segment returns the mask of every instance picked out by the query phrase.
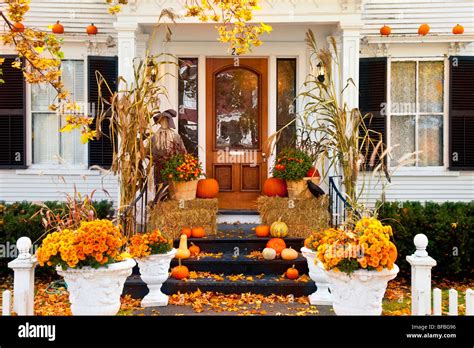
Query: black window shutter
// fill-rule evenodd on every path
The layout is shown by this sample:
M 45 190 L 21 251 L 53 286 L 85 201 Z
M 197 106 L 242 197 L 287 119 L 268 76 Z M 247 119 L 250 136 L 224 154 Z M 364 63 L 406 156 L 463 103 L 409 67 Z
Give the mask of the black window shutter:
M 117 88 L 118 62 L 117 57 L 88 56 L 88 99 L 91 110 L 93 110 L 95 116 L 98 114 L 98 101 L 99 95 L 96 74 L 96 70 L 102 75 L 107 82 L 110 88 L 115 92 Z M 102 133 L 99 139 L 95 140 L 89 142 L 89 166 L 93 166 L 96 165 L 105 168 L 110 168 L 113 157 L 113 146 L 110 134 L 109 121 L 105 120 L 101 127 Z M 91 128 L 96 129 L 96 122 L 94 121 Z M 101 89 L 104 94 L 106 90 L 105 86 Z M 110 95 L 102 95 L 106 98 L 110 97 Z
M 359 62 L 359 108 L 363 116 L 369 113 L 372 115 L 364 119 L 366 128 L 382 135 L 382 143 L 386 144 L 386 114 L 381 111 L 386 109 L 387 89 L 387 58 L 361 58 Z M 379 142 L 380 138 L 374 136 L 372 132 L 371 137 L 374 145 L 365 144 L 363 151 L 365 158 L 363 166 L 364 170 L 369 170 L 378 165 L 380 162 L 379 156 L 376 157 L 372 168 L 369 162 L 372 156 L 374 148 Z
M 18 58 L 15 56 L 0 56 L 5 59 L 0 68 L 3 72 L 1 78 L 6 82 L 0 85 L 0 168 L 26 168 L 26 163 L 25 110 L 25 81 L 22 70 L 12 67 L 12 63 Z
M 470 170 L 474 169 L 474 84 L 474 57 L 470 56 L 458 56 L 456 57 L 450 57 L 450 84 L 449 123 L 450 169 L 455 170 Z

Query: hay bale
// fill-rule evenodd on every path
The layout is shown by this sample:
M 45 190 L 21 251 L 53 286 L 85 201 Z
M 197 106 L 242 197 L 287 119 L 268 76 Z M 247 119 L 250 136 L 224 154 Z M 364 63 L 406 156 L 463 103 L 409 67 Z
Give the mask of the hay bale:
M 316 198 L 293 199 L 294 207 L 290 208 L 290 198 L 270 197 L 262 196 L 257 199 L 257 208 L 260 214 L 263 225 L 270 225 L 280 218 L 289 226 L 289 236 L 305 238 L 309 236 L 312 231 L 329 228 L 330 215 L 328 210 L 329 204 L 329 197 L 327 195 Z
M 169 200 L 157 203 L 154 208 L 150 211 L 150 215 L 149 224 L 150 228 L 157 228 L 172 238 L 177 238 L 180 234 L 181 229 L 188 227 L 193 227 L 202 226 L 208 235 L 215 235 L 217 232 L 217 223 L 218 199 L 193 199 L 195 200 L 183 201 L 184 206 L 180 207 L 180 201 L 174 200 Z

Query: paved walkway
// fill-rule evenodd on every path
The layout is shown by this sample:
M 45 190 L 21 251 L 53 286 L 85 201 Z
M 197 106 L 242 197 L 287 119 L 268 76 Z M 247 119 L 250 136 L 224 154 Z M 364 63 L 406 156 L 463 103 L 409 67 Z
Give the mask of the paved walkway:
M 283 303 L 265 304 L 266 303 L 260 305 L 257 310 L 256 305 L 247 305 L 243 306 L 237 311 L 227 311 L 217 312 L 209 308 L 208 310 L 205 306 L 203 312 L 197 312 L 189 305 L 178 306 L 176 305 L 169 305 L 165 307 L 152 307 L 141 310 L 135 311 L 133 315 L 139 315 L 154 316 L 158 315 L 173 316 L 240 316 L 244 315 L 267 316 L 308 316 L 331 315 L 335 315 L 331 306 L 311 306 L 297 303 L 289 304 Z

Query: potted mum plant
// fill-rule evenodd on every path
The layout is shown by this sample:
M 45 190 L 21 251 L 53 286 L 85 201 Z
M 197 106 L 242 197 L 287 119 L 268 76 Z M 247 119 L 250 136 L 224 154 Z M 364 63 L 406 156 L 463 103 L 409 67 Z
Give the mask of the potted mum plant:
M 71 303 L 71 310 L 73 315 L 114 315 L 120 310 L 120 298 L 126 278 L 132 273 L 132 269 L 136 264 L 133 259 L 127 258 L 127 254 L 120 252 L 126 241 L 120 229 L 109 220 L 95 220 L 91 221 L 83 221 L 77 229 L 64 229 L 51 233 L 46 236 L 37 252 L 37 259 L 41 266 L 47 265 L 56 267 L 57 273 L 65 279 L 69 293 L 69 299 Z
M 307 185 L 304 179 L 312 166 L 312 162 L 311 159 L 307 153 L 298 149 L 288 149 L 279 153 L 276 158 L 276 162 L 273 171 L 273 177 L 286 180 L 289 199 L 299 198 L 307 189 Z
M 304 242 L 304 247 L 301 248 L 302 255 L 306 258 L 308 266 L 310 278 L 316 283 L 317 291 L 309 295 L 310 304 L 315 305 L 332 305 L 333 303 L 332 295 L 330 291 L 330 284 L 323 265 L 319 259 L 317 259 L 317 250 L 320 244 L 319 244 L 324 234 L 321 232 L 313 232 Z
M 395 263 L 397 256 L 396 246 L 389 240 L 392 235 L 391 226 L 383 226 L 381 222 L 375 218 L 364 217 L 358 221 L 352 231 L 339 229 L 328 229 L 320 242 L 317 250 L 317 257 L 324 267 L 330 283 L 333 297 L 333 309 L 337 315 L 380 315 L 382 311 L 382 301 L 388 282 L 396 277 L 399 269 Z
M 196 195 L 198 180 L 202 173 L 202 168 L 201 164 L 195 156 L 191 154 L 177 154 L 173 156 L 165 163 L 161 173 L 164 179 L 168 180 L 172 199 L 181 200 L 191 200 L 196 198 Z
M 165 237 L 158 229 L 148 233 L 134 235 L 129 242 L 129 252 L 135 258 L 138 263 L 142 280 L 146 283 L 150 292 L 142 299 L 141 303 L 142 307 L 161 306 L 166 306 L 168 303 L 168 296 L 161 292 L 162 285 L 168 278 L 171 260 L 176 255 L 176 249 L 173 248 L 173 243 L 172 239 Z

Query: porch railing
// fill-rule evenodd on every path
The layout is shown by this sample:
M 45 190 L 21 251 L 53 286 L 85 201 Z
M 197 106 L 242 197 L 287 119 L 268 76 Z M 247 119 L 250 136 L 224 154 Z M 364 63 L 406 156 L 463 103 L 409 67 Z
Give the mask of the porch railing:
M 119 219 L 124 231 L 126 231 L 131 227 L 127 225 L 131 222 L 135 225 L 131 228 L 136 231 L 143 232 L 147 232 L 148 214 L 148 184 L 145 185 L 133 202 L 127 207 L 119 214 Z M 128 219 L 127 216 L 132 213 L 133 219 Z
M 331 218 L 331 223 L 333 227 L 343 224 L 346 218 L 347 210 L 351 207 L 350 205 L 339 190 L 339 187 L 341 187 L 341 182 L 342 176 L 330 176 L 329 179 L 329 211 Z

